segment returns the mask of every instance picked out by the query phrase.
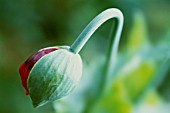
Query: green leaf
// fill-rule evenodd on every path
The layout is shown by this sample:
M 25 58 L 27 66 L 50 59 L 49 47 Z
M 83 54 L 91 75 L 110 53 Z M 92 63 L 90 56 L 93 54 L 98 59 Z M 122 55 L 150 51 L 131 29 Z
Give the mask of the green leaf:
M 134 13 L 134 22 L 132 26 L 132 28 L 128 34 L 128 38 L 127 45 L 126 49 L 131 53 L 134 53 L 138 51 L 142 48 L 144 47 L 148 47 L 149 45 L 148 39 L 147 32 L 146 22 L 144 17 L 142 13 L 143 12 L 138 11 Z
M 156 71 L 156 67 L 154 62 L 150 60 L 149 62 L 149 60 L 147 61 L 141 60 L 138 64 L 134 64 L 136 63 L 129 65 L 131 64 L 129 62 L 124 69 L 128 67 L 132 67 L 132 65 L 135 66 L 134 68 L 126 71 L 125 72 L 118 76 L 125 76 L 122 79 L 123 84 L 124 82 L 126 92 L 127 92 L 129 98 L 133 101 L 135 101 L 146 88 L 153 78 L 153 75 L 154 77 Z
M 130 100 L 128 99 L 126 94 L 124 85 L 122 84 L 120 80 L 116 80 L 116 81 L 113 86 L 110 90 L 110 92 L 105 95 L 97 102 L 95 107 L 94 108 L 91 112 L 92 113 L 131 113 L 133 109 L 133 106 Z

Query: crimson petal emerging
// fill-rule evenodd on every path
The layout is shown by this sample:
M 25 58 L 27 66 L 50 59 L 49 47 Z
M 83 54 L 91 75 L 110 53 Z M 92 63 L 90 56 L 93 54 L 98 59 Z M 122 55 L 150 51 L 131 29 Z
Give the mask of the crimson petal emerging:
M 48 54 L 59 49 L 60 48 L 53 47 L 49 47 L 51 48 L 47 48 L 43 49 L 32 55 L 20 66 L 19 71 L 22 82 L 22 84 L 26 91 L 26 95 L 29 95 L 29 92 L 27 84 L 27 80 L 31 70 L 36 62 L 41 58 L 47 54 Z

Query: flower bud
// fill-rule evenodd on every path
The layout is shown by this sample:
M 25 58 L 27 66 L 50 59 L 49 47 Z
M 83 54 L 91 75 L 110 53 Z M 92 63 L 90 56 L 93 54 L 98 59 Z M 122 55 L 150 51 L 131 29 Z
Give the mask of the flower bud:
M 82 70 L 82 63 L 81 58 L 79 54 L 75 54 L 69 51 L 67 47 L 63 47 L 57 48 L 54 47 L 50 48 L 46 48 L 41 50 L 37 53 L 34 54 L 30 57 L 26 61 L 19 69 L 21 78 L 22 79 L 22 83 L 27 93 L 25 94 L 30 94 L 33 104 L 34 107 L 37 107 L 43 105 L 48 102 L 50 102 L 63 97 L 70 93 L 77 85 L 79 82 L 81 78 Z

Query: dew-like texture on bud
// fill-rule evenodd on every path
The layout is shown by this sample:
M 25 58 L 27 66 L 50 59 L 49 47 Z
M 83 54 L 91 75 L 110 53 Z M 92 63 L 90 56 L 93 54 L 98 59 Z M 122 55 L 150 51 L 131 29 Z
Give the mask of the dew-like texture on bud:
M 77 85 L 79 82 L 81 78 L 82 72 L 82 65 L 81 56 L 80 58 L 79 54 L 75 54 L 65 49 L 62 49 L 55 51 L 45 56 L 38 61 L 33 68 L 30 73 L 30 75 L 28 79 L 28 88 L 30 92 L 30 96 L 32 100 L 34 108 L 35 107 L 41 106 L 44 104 L 48 102 L 55 101 L 53 100 L 59 99 L 65 96 L 71 92 Z
M 58 48 L 52 47 L 51 48 L 47 48 L 43 49 L 36 53 L 32 55 L 20 66 L 19 71 L 22 82 L 22 84 L 26 91 L 26 95 L 30 94 L 29 93 L 27 85 L 27 80 L 30 72 L 36 62 L 45 55 L 50 53 L 56 50 L 58 50 Z

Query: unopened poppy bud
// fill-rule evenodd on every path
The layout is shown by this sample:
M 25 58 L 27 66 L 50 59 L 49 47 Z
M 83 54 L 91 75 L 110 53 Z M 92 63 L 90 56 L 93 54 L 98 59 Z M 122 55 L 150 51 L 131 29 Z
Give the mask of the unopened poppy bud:
M 54 51 L 59 49 L 60 48 L 52 47 L 50 48 L 48 48 L 42 49 L 36 53 L 32 55 L 20 66 L 19 71 L 22 82 L 22 84 L 26 91 L 26 95 L 30 95 L 29 94 L 27 83 L 27 80 L 31 70 L 36 62 L 42 57 L 45 55 L 50 53 Z
M 25 61 L 21 66 L 19 70 L 23 85 L 26 90 L 26 94 L 30 94 L 33 104 L 34 108 L 42 105 L 48 102 L 55 101 L 53 100 L 59 99 L 67 95 L 68 94 L 76 87 L 80 80 L 82 72 L 82 63 L 81 58 L 79 54 L 75 54 L 69 51 L 68 47 L 60 47 L 58 48 L 53 47 L 49 48 L 46 48 L 41 50 L 37 53 L 34 54 Z

